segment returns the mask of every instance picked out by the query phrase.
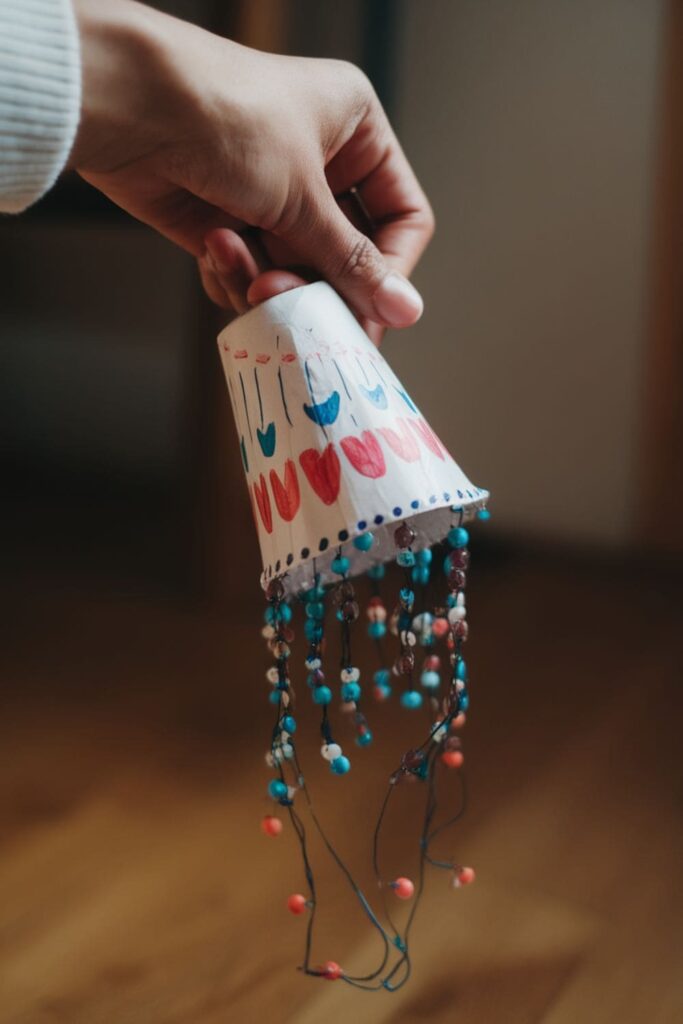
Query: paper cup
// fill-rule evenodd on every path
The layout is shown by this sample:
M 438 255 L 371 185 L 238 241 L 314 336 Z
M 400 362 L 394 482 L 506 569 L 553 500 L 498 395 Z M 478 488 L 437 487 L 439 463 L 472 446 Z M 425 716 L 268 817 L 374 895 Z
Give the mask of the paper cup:
M 324 583 L 338 578 L 329 567 L 340 546 L 351 561 L 350 576 L 396 556 L 394 531 L 398 522 L 408 519 L 417 534 L 414 547 L 417 551 L 443 539 L 454 521 L 454 507 L 467 518 L 487 502 L 488 492 L 472 485 L 420 413 L 413 400 L 337 293 L 322 281 L 285 292 L 265 302 L 234 321 L 219 335 L 218 344 L 234 411 L 242 457 L 259 538 L 263 562 L 262 585 L 281 575 L 288 595 L 311 586 L 316 573 Z M 358 551 L 351 540 L 370 529 L 376 540 L 368 552 Z

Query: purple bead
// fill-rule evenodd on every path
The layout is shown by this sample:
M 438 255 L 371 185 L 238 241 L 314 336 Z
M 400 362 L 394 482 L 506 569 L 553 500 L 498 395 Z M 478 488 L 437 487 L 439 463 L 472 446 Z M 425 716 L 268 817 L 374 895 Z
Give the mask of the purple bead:
M 415 539 L 416 534 L 412 527 L 408 523 L 404 522 L 398 527 L 394 533 L 394 537 L 397 547 L 404 549 L 409 548 Z

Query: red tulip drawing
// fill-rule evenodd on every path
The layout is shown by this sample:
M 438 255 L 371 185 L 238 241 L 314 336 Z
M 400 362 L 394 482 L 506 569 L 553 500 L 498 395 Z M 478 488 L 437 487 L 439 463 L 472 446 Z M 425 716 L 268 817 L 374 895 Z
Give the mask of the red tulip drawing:
M 253 488 L 254 496 L 261 520 L 267 533 L 272 533 L 273 526 L 271 505 L 266 482 L 263 474 L 260 474 L 259 481 L 254 483 Z
M 334 445 L 330 443 L 322 453 L 313 448 L 307 449 L 302 452 L 299 459 L 302 468 L 314 492 L 326 505 L 330 505 L 337 499 L 339 492 L 341 467 Z
M 271 470 L 269 476 L 275 504 L 282 519 L 288 522 L 292 521 L 300 507 L 300 492 L 295 463 L 291 459 L 287 459 L 285 464 L 284 481 L 281 481 L 275 470 Z
M 383 453 L 379 444 L 373 433 L 369 430 L 364 430 L 360 438 L 353 436 L 344 437 L 340 442 L 345 455 L 356 470 L 363 475 L 375 479 L 383 476 L 386 472 L 386 466 Z
M 429 450 L 433 452 L 439 459 L 444 460 L 445 448 L 424 419 L 417 420 L 412 419 L 408 421 L 415 432 Z
M 420 450 L 416 440 L 411 433 L 405 420 L 400 417 L 397 421 L 399 433 L 390 428 L 383 427 L 379 427 L 378 431 L 386 442 L 393 452 L 406 462 L 412 462 L 417 461 L 420 457 Z

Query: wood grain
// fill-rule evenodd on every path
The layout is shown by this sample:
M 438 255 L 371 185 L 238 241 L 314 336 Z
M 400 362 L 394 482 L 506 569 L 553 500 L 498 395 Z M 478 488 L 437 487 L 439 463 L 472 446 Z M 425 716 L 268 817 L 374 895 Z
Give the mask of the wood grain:
M 17 595 L 2 608 L 9 635 L 4 652 L 3 770 L 0 774 L 0 1023 L 5 1024 L 211 1024 L 265 1020 L 285 1024 L 405 1024 L 421 1021 L 498 1024 L 670 1024 L 683 1018 L 679 957 L 681 934 L 679 778 L 680 645 L 678 581 L 549 560 L 539 564 L 514 561 L 481 571 L 471 597 L 473 709 L 466 739 L 472 807 L 455 840 L 459 856 L 478 868 L 474 887 L 456 892 L 440 874 L 430 877 L 415 933 L 414 979 L 402 992 L 369 994 L 300 976 L 303 922 L 288 915 L 283 900 L 303 884 L 291 834 L 269 841 L 258 829 L 267 772 L 261 757 L 269 724 L 255 607 L 246 606 L 227 623 L 221 612 L 78 593 Z M 309 780 L 335 839 L 365 878 L 369 831 L 376 808 L 367 779 L 379 788 L 395 753 L 408 745 L 414 720 L 392 708 L 371 709 L 378 747 L 356 755 L 352 773 L 344 782 L 322 774 L 311 743 Z M 328 912 L 323 918 L 315 956 L 366 968 L 377 958 L 377 945 L 320 848 L 314 847 Z M 410 796 L 391 820 L 386 872 L 398 870 L 414 856 Z

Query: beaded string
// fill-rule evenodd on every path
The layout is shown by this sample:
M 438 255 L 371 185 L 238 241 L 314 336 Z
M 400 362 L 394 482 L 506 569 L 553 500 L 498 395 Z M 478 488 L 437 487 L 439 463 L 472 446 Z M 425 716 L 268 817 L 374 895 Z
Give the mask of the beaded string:
M 402 648 L 396 666 L 409 682 L 405 694 L 416 693 L 419 701 L 403 702 L 407 707 L 422 705 L 422 695 L 413 684 L 415 633 L 427 647 L 446 632 L 452 676 L 441 710 L 444 718 L 435 722 L 420 747 L 407 751 L 392 776 L 376 824 L 373 842 L 373 866 L 388 923 L 395 934 L 390 938 L 351 873 L 327 837 L 315 813 L 292 738 L 297 725 L 290 713 L 291 691 L 287 669 L 289 653 L 291 608 L 284 601 L 281 580 L 270 583 L 265 633 L 277 665 L 267 673 L 270 681 L 277 682 L 278 715 L 273 730 L 269 763 L 277 765 L 279 777 L 268 785 L 269 794 L 287 809 L 301 848 L 310 900 L 298 894 L 288 899 L 288 906 L 295 914 L 310 909 L 302 971 L 331 980 L 339 978 L 358 988 L 397 990 L 407 981 L 411 971 L 408 938 L 423 891 L 426 865 L 454 871 L 454 885 L 466 885 L 475 879 L 473 869 L 433 857 L 429 849 L 436 838 L 461 818 L 466 806 L 465 774 L 458 772 L 460 791 L 457 813 L 438 825 L 431 827 L 438 808 L 435 787 L 435 770 L 439 749 L 441 761 L 450 768 L 460 768 L 463 760 L 458 737 L 449 734 L 464 725 L 464 713 L 469 705 L 467 670 L 461 648 L 468 635 L 464 593 L 469 556 L 462 509 L 453 509 L 460 514 L 458 523 L 449 530 L 448 540 L 452 550 L 443 562 L 449 589 L 446 608 L 411 619 L 414 597 L 410 583 L 427 587 L 429 566 L 432 558 L 411 551 L 415 533 L 405 522 L 396 530 L 397 560 L 406 570 L 406 584 L 401 590 L 395 624 Z M 305 828 L 292 803 L 297 789 L 303 793 L 311 818 L 326 847 L 351 886 L 370 921 L 382 939 L 384 950 L 379 968 L 367 975 L 350 976 L 331 960 L 318 969 L 309 967 L 316 907 L 315 880 L 307 849 Z M 408 879 L 398 879 L 386 886 L 379 868 L 379 845 L 386 811 L 396 784 L 410 775 L 428 783 L 425 810 L 419 843 L 419 860 L 416 886 Z M 314 586 L 303 599 L 307 602 L 307 636 L 311 642 L 307 664 L 314 696 L 325 685 L 321 667 L 325 591 L 316 575 Z M 353 587 L 347 577 L 349 566 L 340 549 L 335 560 L 342 579 L 336 594 L 342 628 L 342 671 L 351 669 L 350 624 L 359 617 Z M 414 897 L 402 935 L 392 921 L 386 898 L 386 888 L 392 888 L 400 898 Z M 322 707 L 321 733 L 325 746 L 334 748 L 327 711 L 329 700 L 320 700 Z M 263 831 L 275 836 L 283 827 L 278 818 L 265 818 Z M 361 718 L 357 725 L 366 724 L 356 705 L 361 694 L 354 689 L 346 692 L 357 699 L 346 701 Z M 284 769 L 287 761 L 296 775 L 296 786 L 286 786 Z M 401 954 L 387 974 L 381 979 L 393 947 Z M 428 655 L 422 674 L 437 670 Z M 432 693 L 428 706 L 438 714 L 439 704 Z M 359 679 L 342 677 L 342 698 L 345 686 Z M 489 519 L 488 511 L 481 509 L 478 518 Z M 272 831 L 264 825 L 267 821 L 279 824 Z M 318 606 L 310 614 L 308 602 Z

